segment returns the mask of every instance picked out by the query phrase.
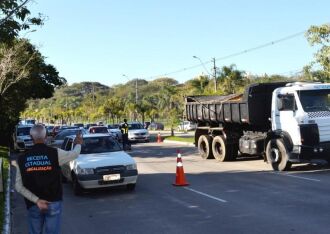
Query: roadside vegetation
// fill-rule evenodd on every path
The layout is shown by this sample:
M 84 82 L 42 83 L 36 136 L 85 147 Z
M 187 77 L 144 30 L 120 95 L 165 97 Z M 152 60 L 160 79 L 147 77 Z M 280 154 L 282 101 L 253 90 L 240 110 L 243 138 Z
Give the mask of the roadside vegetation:
M 0 147 L 0 157 L 3 161 L 3 166 L 4 172 L 3 170 L 4 192 L 2 193 L 0 193 L 0 228 L 4 227 L 3 226 L 4 210 L 4 203 L 6 188 L 6 183 L 8 176 L 9 161 L 8 154 L 8 148 L 4 147 Z

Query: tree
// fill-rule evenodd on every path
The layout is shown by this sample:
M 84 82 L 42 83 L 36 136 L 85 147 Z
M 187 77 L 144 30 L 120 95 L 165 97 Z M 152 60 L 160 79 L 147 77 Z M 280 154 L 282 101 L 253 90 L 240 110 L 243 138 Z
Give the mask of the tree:
M 66 83 L 65 79 L 60 77 L 57 70 L 51 65 L 45 63 L 44 58 L 41 56 L 39 51 L 32 45 L 28 43 L 27 46 L 27 57 L 31 56 L 34 54 L 38 55 L 33 58 L 29 64 L 29 72 L 26 78 L 22 79 L 18 82 L 15 82 L 6 89 L 5 95 L 0 96 L 0 145 L 8 145 L 10 140 L 10 136 L 19 120 L 20 113 L 23 112 L 26 107 L 26 101 L 31 98 L 49 98 L 53 95 L 54 89 Z M 15 77 L 13 77 L 14 81 Z
M 195 95 L 199 95 L 204 94 L 207 86 L 209 85 L 210 81 L 208 77 L 209 76 L 201 75 L 197 77 L 190 80 L 185 83 L 185 85 L 187 89 L 187 94 Z
M 31 13 L 27 7 L 31 0 L 1 0 L 0 3 L 0 42 L 12 43 L 14 39 L 18 37 L 19 32 L 26 30 L 30 30 L 31 26 L 42 25 L 45 18 L 40 14 L 35 17 L 31 16 Z
M 323 81 L 330 81 L 330 24 L 324 24 L 320 26 L 311 26 L 306 33 L 306 35 L 307 39 L 311 46 L 316 46 L 320 49 L 314 54 L 315 61 L 312 62 L 304 68 L 305 73 L 309 74 L 310 79 L 315 79 Z M 316 64 L 320 65 L 322 68 L 322 70 L 313 74 L 311 71 L 314 65 L 316 65 Z
M 243 77 L 243 72 L 236 69 L 236 65 L 233 64 L 229 66 L 223 66 L 220 72 L 220 74 L 217 78 L 217 82 L 221 84 L 222 86 L 222 90 L 224 94 L 231 94 L 236 93 L 239 89 L 241 87 L 245 85 L 246 84 L 246 80 L 244 76 Z
M 31 70 L 31 64 L 36 57 L 41 55 L 35 51 L 31 53 L 28 49 L 29 43 L 25 40 L 16 40 L 14 45 L 10 46 L 4 43 L 0 43 L 0 96 L 3 96 L 10 87 L 14 84 L 20 81 L 25 78 L 28 78 Z

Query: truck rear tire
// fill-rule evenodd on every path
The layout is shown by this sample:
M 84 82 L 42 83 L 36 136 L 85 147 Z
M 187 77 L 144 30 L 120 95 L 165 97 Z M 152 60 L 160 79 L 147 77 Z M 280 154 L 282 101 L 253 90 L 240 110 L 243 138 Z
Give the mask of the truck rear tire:
M 198 150 L 200 154 L 203 159 L 213 159 L 214 157 L 212 152 L 212 148 L 211 148 L 213 137 L 205 135 L 201 135 L 198 140 Z
M 278 171 L 285 171 L 290 169 L 292 164 L 292 163 L 288 161 L 288 152 L 286 147 L 282 139 L 272 139 L 267 143 L 266 152 L 267 161 L 272 165 L 273 170 Z
M 222 162 L 225 161 L 231 161 L 235 160 L 238 154 L 238 146 L 234 144 L 226 144 L 224 139 L 223 136 L 215 136 L 212 143 L 212 151 L 214 156 L 217 160 Z

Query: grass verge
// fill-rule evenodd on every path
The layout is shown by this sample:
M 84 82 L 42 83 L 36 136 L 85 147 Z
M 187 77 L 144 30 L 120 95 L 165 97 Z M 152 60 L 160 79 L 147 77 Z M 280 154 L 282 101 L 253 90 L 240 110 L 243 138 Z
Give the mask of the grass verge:
M 193 136 L 189 137 L 184 137 L 172 136 L 168 136 L 170 137 L 165 137 L 166 140 L 169 140 L 183 142 L 190 143 L 194 143 L 194 138 Z
M 4 147 L 0 147 L 0 158 L 2 158 L 4 164 L 3 165 L 3 169 L 4 169 L 3 173 L 4 179 L 3 177 L 4 185 L 3 183 L 4 188 L 4 192 L 2 193 L 0 193 L 0 230 L 1 230 L 3 226 L 4 204 L 5 196 L 4 198 L 6 191 L 6 185 L 8 174 L 9 163 L 8 152 L 8 148 Z

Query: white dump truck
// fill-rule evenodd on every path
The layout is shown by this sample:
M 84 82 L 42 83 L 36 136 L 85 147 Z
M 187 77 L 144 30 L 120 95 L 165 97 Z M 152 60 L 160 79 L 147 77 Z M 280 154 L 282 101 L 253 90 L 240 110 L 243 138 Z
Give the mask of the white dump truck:
M 197 128 L 195 134 L 195 144 L 203 158 L 215 158 L 220 161 L 226 161 L 235 160 L 238 155 L 238 151 L 243 155 L 262 155 L 267 162 L 271 164 L 273 169 L 281 171 L 290 169 L 293 163 L 309 162 L 314 159 L 321 159 L 330 160 L 330 84 L 297 82 L 291 83 L 281 82 L 277 83 L 261 83 L 250 85 L 243 94 L 236 94 L 225 96 L 186 96 L 186 110 L 187 120 L 197 123 Z

